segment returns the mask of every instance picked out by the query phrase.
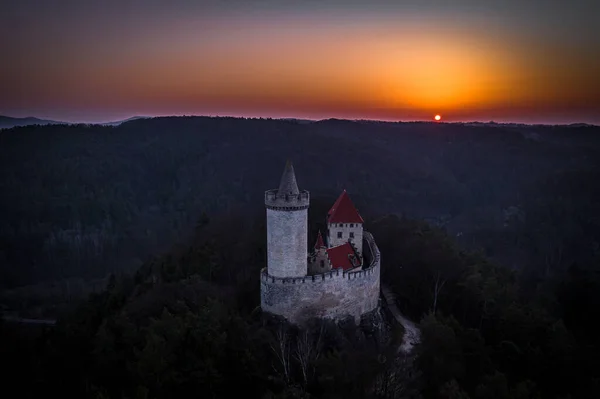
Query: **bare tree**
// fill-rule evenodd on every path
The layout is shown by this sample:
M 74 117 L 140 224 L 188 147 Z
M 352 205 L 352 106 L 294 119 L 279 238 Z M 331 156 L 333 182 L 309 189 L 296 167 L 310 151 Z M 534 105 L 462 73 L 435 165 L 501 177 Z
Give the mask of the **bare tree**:
M 304 385 L 306 387 L 309 381 L 313 378 L 316 371 L 316 363 L 320 356 L 321 352 L 324 333 L 324 325 L 321 323 L 318 333 L 313 336 L 306 330 L 300 333 L 297 338 L 295 356 L 299 363 L 303 375 Z
M 432 310 L 434 315 L 435 315 L 437 307 L 438 297 L 442 289 L 445 284 L 446 280 L 441 280 L 441 274 L 439 270 L 438 270 L 434 285 L 434 289 L 433 308 Z
M 306 387 L 308 383 L 308 367 L 309 369 L 313 348 L 312 343 L 309 337 L 308 331 L 303 331 L 298 337 L 296 343 L 296 359 L 298 360 L 303 376 L 304 383 L 304 387 Z
M 271 345 L 271 348 L 275 354 L 277 359 L 281 366 L 281 370 L 279 370 L 274 365 L 273 367 L 277 373 L 281 373 L 283 377 L 286 384 L 290 383 L 290 348 L 289 335 L 285 329 L 284 331 L 284 327 L 280 327 L 276 334 L 276 341 L 275 345 Z

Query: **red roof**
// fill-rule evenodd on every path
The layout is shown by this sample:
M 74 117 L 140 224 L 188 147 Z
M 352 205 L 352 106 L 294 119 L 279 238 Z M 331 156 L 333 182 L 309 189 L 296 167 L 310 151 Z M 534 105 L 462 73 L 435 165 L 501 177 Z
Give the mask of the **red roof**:
M 317 249 L 324 247 L 325 247 L 325 245 L 320 231 L 319 229 L 317 240 L 314 248 Z
M 345 189 L 328 212 L 328 223 L 364 223 L 364 221 L 358 212 L 347 193 Z
M 327 254 L 330 262 L 332 266 L 332 269 L 341 268 L 344 270 L 348 270 L 360 265 L 360 262 L 356 255 L 355 251 L 350 243 L 345 243 L 345 244 L 330 248 L 327 249 Z

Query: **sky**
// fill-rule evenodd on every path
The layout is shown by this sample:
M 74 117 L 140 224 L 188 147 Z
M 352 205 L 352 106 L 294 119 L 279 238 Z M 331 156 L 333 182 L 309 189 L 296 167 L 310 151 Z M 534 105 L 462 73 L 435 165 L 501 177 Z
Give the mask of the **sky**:
M 0 115 L 20 117 L 29 116 L 76 122 L 98 122 L 122 119 L 137 115 L 223 115 L 271 117 L 372 119 L 389 120 L 430 120 L 439 113 L 444 121 L 483 121 L 541 123 L 600 123 L 600 2 L 589 0 L 362 0 L 205 0 L 86 0 L 8 0 L 0 4 Z

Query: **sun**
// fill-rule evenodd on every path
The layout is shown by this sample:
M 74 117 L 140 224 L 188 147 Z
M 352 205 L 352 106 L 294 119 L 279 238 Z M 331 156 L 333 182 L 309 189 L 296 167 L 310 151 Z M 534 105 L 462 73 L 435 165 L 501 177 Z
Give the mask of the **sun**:
M 441 116 L 439 115 L 435 115 L 434 119 L 437 121 L 440 121 L 441 120 Z

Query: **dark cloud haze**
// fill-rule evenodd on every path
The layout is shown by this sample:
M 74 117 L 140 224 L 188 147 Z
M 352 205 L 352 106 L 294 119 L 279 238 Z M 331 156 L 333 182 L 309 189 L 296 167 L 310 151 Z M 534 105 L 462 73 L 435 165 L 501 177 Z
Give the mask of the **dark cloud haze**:
M 426 1 L 237 1 L 44 1 L 22 0 L 0 4 L 0 114 L 15 116 L 34 116 L 75 121 L 102 121 L 135 115 L 206 114 L 317 118 L 334 117 L 402 120 L 417 119 L 428 120 L 438 112 L 447 120 L 489 120 L 558 123 L 581 122 L 600 123 L 600 6 L 595 1 Z

